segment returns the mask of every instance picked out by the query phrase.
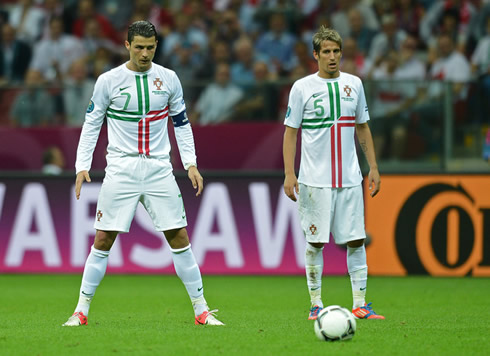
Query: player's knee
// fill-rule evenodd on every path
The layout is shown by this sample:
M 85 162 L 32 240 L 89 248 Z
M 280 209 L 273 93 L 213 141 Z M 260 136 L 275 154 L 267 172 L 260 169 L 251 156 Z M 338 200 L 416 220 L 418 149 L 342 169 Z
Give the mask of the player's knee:
M 169 244 L 172 249 L 181 249 L 187 247 L 189 244 L 189 240 L 187 232 L 185 228 L 181 228 L 179 229 L 169 230 L 164 232 L 164 234 Z
M 112 232 L 97 230 L 94 242 L 94 246 L 97 250 L 108 251 L 110 250 L 117 236 L 117 232 Z
M 347 244 L 349 247 L 354 248 L 361 247 L 364 243 L 364 239 L 358 239 L 360 240 L 356 240 L 347 242 Z

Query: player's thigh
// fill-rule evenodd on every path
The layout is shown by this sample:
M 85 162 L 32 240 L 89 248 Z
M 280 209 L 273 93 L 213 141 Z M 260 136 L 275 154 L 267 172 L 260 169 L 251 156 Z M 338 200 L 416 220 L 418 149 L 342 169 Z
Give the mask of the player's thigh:
M 365 239 L 364 210 L 364 204 L 362 186 L 360 185 L 354 187 L 340 188 L 336 190 L 335 213 L 333 216 L 332 226 L 331 228 L 336 244 L 343 244 L 354 240 Z
M 140 195 L 136 182 L 130 184 L 116 180 L 109 181 L 104 181 L 101 187 L 98 200 L 94 227 L 99 230 L 110 231 L 128 232 L 135 213 Z
M 181 228 L 187 226 L 186 214 L 184 205 L 182 195 L 173 174 L 169 174 L 165 176 L 146 182 L 145 190 L 140 200 L 147 211 L 153 222 L 154 226 L 157 231 L 164 231 Z
M 314 243 L 328 243 L 330 235 L 330 225 L 332 209 L 332 188 L 323 188 L 313 187 L 302 184 L 300 184 L 299 191 L 299 199 L 298 203 L 301 226 L 307 242 Z

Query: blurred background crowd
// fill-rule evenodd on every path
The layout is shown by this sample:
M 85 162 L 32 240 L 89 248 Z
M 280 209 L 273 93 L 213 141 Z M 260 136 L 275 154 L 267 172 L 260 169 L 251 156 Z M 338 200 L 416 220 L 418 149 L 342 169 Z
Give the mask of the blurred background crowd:
M 154 61 L 176 71 L 183 85 L 189 118 L 195 125 L 208 125 L 226 122 L 282 122 L 286 111 L 289 91 L 293 81 L 318 70 L 312 54 L 311 38 L 321 24 L 337 29 L 343 39 L 342 71 L 354 74 L 363 79 L 370 110 L 371 124 L 379 159 L 384 160 L 433 160 L 445 154 L 458 155 L 464 158 L 488 156 L 488 148 L 481 149 L 490 138 L 487 134 L 490 120 L 490 0 L 162 0 L 2 0 L 0 7 L 0 126 L 30 127 L 43 126 L 82 126 L 95 81 L 100 74 L 126 61 L 128 57 L 124 42 L 128 25 L 137 20 L 149 20 L 157 27 L 158 47 Z

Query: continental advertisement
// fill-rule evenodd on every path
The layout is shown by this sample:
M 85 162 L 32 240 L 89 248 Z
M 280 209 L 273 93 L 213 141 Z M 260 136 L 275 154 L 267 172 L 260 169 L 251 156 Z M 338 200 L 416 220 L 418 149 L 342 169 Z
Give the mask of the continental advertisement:
M 373 199 L 365 188 L 366 220 L 366 230 L 370 238 L 370 243 L 367 248 L 369 270 L 370 274 L 402 276 L 409 274 L 416 274 L 438 276 L 490 276 L 490 175 L 385 175 L 382 177 L 381 192 Z

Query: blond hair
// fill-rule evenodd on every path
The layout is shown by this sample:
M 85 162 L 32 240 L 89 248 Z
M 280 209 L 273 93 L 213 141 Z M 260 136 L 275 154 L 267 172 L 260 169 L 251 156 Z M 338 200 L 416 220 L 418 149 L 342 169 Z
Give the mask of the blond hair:
M 312 41 L 314 51 L 318 53 L 320 52 L 322 42 L 327 40 L 330 41 L 334 42 L 338 44 L 341 50 L 342 50 L 342 39 L 338 32 L 336 30 L 326 27 L 328 26 L 322 25 L 319 29 L 314 35 Z

